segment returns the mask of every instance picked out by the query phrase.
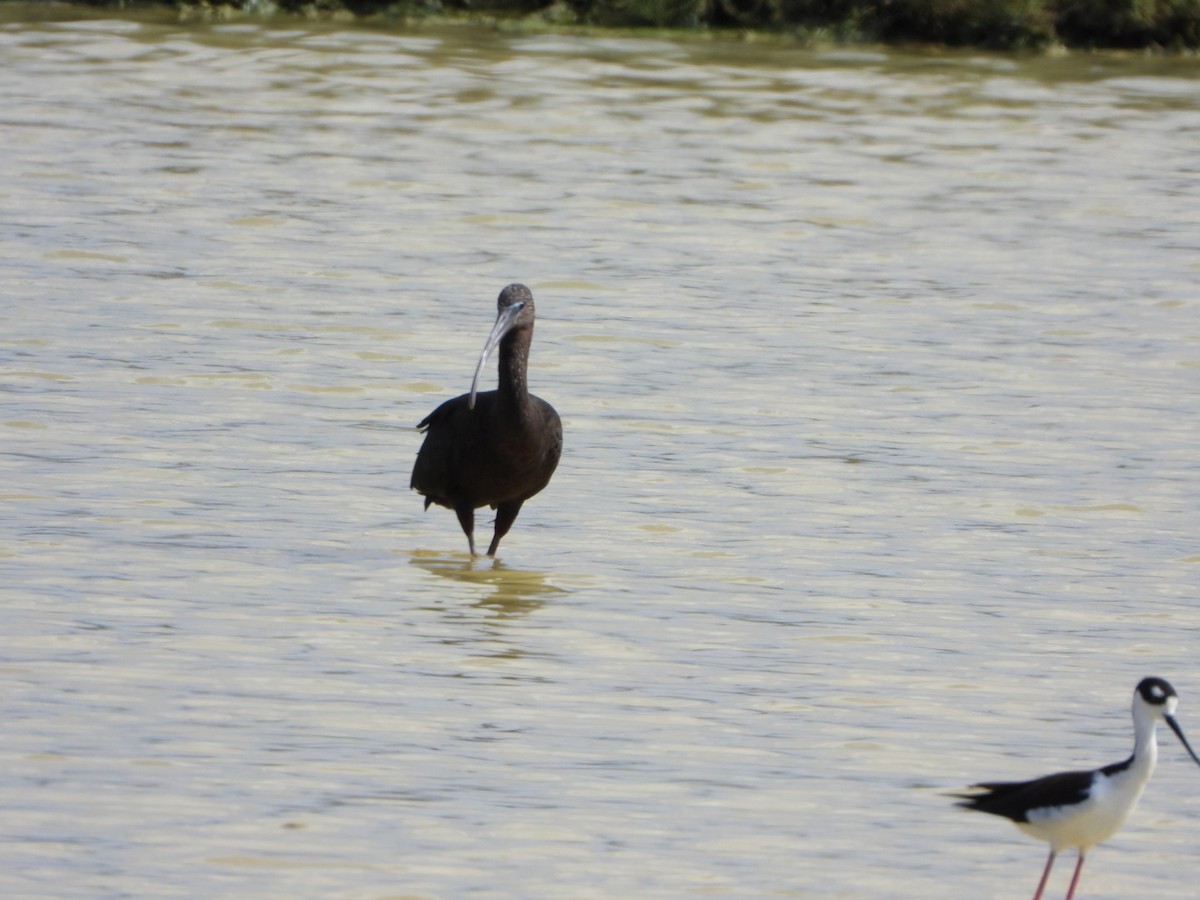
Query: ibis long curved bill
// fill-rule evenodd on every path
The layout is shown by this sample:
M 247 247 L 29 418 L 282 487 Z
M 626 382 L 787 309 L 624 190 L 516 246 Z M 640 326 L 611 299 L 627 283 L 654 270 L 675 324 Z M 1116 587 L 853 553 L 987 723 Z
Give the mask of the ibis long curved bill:
M 491 354 L 501 341 L 518 323 L 518 317 L 526 305 L 524 301 L 517 301 L 500 310 L 480 356 L 473 378 L 468 403 L 468 408 L 473 410 L 476 404 L 477 386 L 479 376 Z

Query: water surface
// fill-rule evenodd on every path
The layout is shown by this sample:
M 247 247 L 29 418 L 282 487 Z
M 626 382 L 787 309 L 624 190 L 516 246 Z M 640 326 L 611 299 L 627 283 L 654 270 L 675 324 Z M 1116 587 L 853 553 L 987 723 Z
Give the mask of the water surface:
M 1130 750 L 1129 695 L 1140 676 L 1162 674 L 1182 692 L 1181 721 L 1199 736 L 1197 487 L 1200 84 L 1193 61 L 1102 55 L 1049 58 L 495 32 L 480 28 L 371 29 L 287 19 L 185 24 L 160 14 L 115 18 L 7 5 L 0 9 L 1 291 L 4 663 L 0 893 L 16 897 L 1005 897 L 1032 892 L 1044 851 L 1004 822 L 953 810 L 942 793 L 968 782 L 1116 761 Z M 454 517 L 407 491 L 420 418 L 467 386 L 501 286 L 527 282 L 539 300 L 531 385 L 563 414 L 567 448 L 550 488 L 527 504 L 496 561 L 470 559 Z M 1156 777 L 1127 829 L 1088 860 L 1087 897 L 1190 898 L 1199 877 L 1200 775 L 1168 733 Z M 1049 891 L 1066 891 L 1067 861 Z

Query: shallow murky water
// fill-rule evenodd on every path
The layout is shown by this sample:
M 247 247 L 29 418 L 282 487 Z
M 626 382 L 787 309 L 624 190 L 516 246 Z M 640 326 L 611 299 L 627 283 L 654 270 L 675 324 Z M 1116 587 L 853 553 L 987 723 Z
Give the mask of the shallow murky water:
M 17 897 L 1004 897 L 1032 893 L 1044 851 L 1004 822 L 953 810 L 942 793 L 965 783 L 1118 760 L 1130 750 L 1129 696 L 1139 676 L 1161 673 L 1182 691 L 1181 721 L 1199 736 L 1200 316 L 1199 83 L 1195 61 L 1095 55 L 1045 59 L 492 32 L 468 27 L 386 31 L 281 19 L 206 25 L 4 6 L 0 31 L 3 374 L 2 719 L 0 894 Z M 418 419 L 467 385 L 503 284 L 526 281 L 539 300 L 531 382 L 564 415 L 566 455 L 549 489 L 528 503 L 496 560 L 471 560 L 452 513 L 422 508 L 407 488 Z M 1087 898 L 1191 898 L 1200 870 L 1200 774 L 1166 733 L 1158 773 L 1127 829 L 1092 855 L 1083 879 Z

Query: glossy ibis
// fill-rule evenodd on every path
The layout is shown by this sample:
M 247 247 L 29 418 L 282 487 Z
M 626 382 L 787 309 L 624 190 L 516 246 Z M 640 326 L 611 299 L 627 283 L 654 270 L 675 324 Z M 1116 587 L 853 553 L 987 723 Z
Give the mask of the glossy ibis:
M 563 432 L 559 415 L 549 403 L 529 393 L 527 385 L 527 365 L 535 318 L 533 295 L 523 284 L 510 284 L 499 293 L 497 318 L 477 364 L 470 392 L 442 403 L 417 426 L 426 434 L 413 469 L 411 487 L 425 496 L 425 510 L 433 503 L 454 510 L 474 556 L 474 509 L 487 506 L 496 510 L 495 531 L 486 555 L 494 556 L 501 539 L 509 531 L 524 502 L 546 487 L 560 459 Z M 499 345 L 499 389 L 477 393 L 478 376 L 491 353 Z
M 971 794 L 960 794 L 959 806 L 1008 818 L 1022 831 L 1049 844 L 1051 849 L 1033 900 L 1040 900 L 1058 852 L 1068 848 L 1078 849 L 1078 859 L 1066 898 L 1073 899 L 1087 852 L 1117 831 L 1135 806 L 1154 769 L 1157 757 L 1156 726 L 1160 719 L 1171 728 L 1195 762 L 1200 763 L 1174 716 L 1178 700 L 1174 687 L 1160 677 L 1143 678 L 1134 691 L 1132 709 L 1135 731 L 1135 747 L 1129 759 L 1093 770 L 1062 772 L 1023 782 L 989 782 L 975 785 Z

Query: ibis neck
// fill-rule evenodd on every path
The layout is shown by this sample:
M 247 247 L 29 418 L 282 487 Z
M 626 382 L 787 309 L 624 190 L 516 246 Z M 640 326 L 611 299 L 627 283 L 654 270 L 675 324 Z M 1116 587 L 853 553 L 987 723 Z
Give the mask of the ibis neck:
M 528 407 L 527 364 L 530 342 L 530 334 L 522 328 L 511 333 L 504 338 L 500 346 L 498 392 L 502 404 L 519 410 Z

